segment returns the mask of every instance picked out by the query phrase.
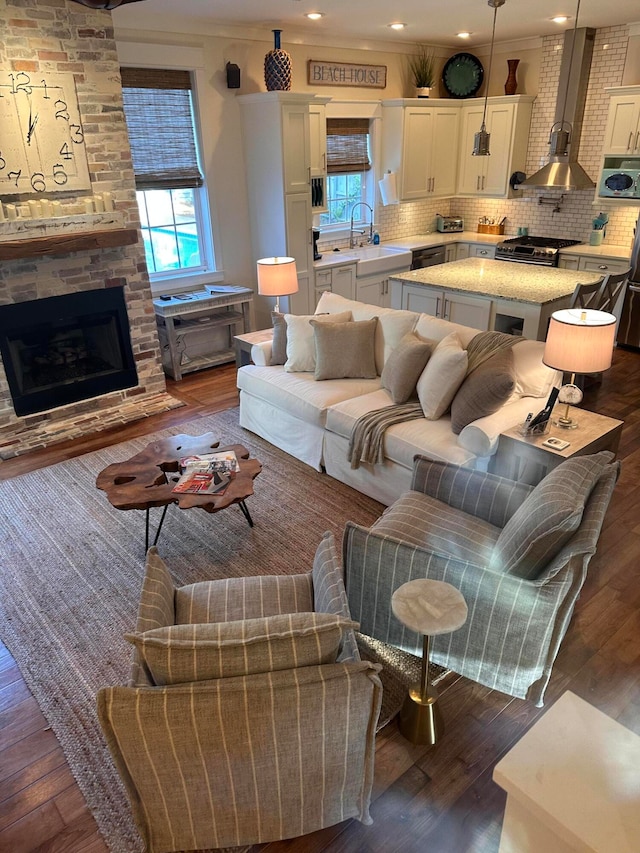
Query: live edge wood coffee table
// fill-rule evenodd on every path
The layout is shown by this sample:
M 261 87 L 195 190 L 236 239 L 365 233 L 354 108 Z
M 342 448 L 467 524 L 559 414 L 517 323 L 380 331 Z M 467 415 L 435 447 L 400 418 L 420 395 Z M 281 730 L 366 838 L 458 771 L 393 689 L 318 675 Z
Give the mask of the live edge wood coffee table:
M 199 436 L 178 435 L 151 443 L 140 452 L 128 460 L 110 465 L 99 474 L 96 481 L 97 488 L 104 490 L 110 503 L 116 508 L 122 510 L 145 509 L 145 551 L 149 549 L 150 531 L 150 508 L 155 507 L 164 507 L 159 524 L 152 543 L 157 544 L 169 504 L 176 504 L 182 509 L 200 508 L 210 513 L 215 513 L 237 503 L 249 525 L 254 525 L 245 501 L 253 492 L 253 481 L 263 469 L 258 459 L 249 458 L 249 452 L 244 446 L 237 444 L 220 447 L 213 433 L 207 433 Z M 234 451 L 240 467 L 222 495 L 205 495 L 176 493 L 172 490 L 180 475 L 179 460 L 185 456 L 208 453 L 213 450 Z

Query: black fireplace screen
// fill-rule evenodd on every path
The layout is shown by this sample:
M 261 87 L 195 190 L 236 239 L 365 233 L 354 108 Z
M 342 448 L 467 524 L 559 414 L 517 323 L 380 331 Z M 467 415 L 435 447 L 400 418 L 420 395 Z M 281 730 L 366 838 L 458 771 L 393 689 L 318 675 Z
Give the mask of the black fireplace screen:
M 138 379 L 131 345 L 128 317 L 122 288 L 108 288 L 0 306 L 0 349 L 16 415 L 31 414 L 137 385 Z

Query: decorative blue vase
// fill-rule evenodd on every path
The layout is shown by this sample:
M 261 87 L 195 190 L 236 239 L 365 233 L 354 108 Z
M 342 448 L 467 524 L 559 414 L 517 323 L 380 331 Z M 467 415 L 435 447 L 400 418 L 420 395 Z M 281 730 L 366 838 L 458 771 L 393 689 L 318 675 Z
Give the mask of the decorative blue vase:
M 274 91 L 276 90 L 287 91 L 291 90 L 291 76 L 292 68 L 291 57 L 285 50 L 281 49 L 280 42 L 281 30 L 274 29 L 274 48 L 267 53 L 265 57 L 264 68 L 265 84 L 268 91 Z

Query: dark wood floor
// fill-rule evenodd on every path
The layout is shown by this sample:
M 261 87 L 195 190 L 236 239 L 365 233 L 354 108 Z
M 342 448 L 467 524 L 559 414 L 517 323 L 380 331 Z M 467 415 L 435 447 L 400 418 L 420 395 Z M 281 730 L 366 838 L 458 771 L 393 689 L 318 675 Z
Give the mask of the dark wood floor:
M 262 853 L 339 851 L 343 853 L 424 853 L 490 853 L 497 852 L 505 795 L 492 781 L 493 765 L 567 688 L 640 735 L 640 354 L 618 349 L 601 385 L 587 390 L 584 407 L 625 420 L 620 455 L 623 469 L 575 615 L 556 662 L 544 710 L 450 674 L 441 690 L 441 703 L 448 730 L 436 748 L 413 747 L 400 736 L 393 722 L 378 735 L 372 827 L 350 821 L 299 840 L 261 846 Z M 0 851 L 54 853 L 103 853 L 107 849 L 70 773 L 61 750 L 7 650 L 0 645 Z M 236 405 L 235 369 L 229 365 L 189 376 L 180 383 L 169 383 L 169 392 L 185 401 L 186 407 L 121 428 L 37 452 L 0 464 L 0 479 L 5 479 L 105 446 Z

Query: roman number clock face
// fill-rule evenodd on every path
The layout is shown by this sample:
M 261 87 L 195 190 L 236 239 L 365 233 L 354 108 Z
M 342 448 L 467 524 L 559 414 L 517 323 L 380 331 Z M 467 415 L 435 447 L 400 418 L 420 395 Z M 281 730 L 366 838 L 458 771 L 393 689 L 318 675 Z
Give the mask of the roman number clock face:
M 23 194 L 37 194 L 88 190 L 91 186 L 82 127 L 73 75 L 53 73 L 0 72 L 0 195 Z

